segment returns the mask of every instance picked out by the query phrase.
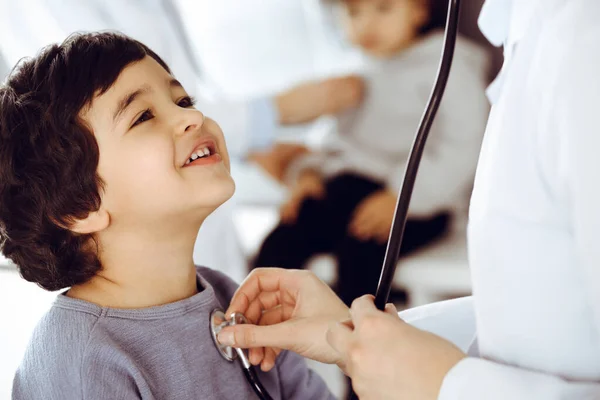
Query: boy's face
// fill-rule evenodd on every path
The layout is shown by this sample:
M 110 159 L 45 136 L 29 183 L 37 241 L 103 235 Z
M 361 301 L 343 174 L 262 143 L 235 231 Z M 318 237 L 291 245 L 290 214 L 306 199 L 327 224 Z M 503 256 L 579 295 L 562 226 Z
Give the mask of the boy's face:
M 408 47 L 417 36 L 420 28 L 425 24 L 428 17 L 424 0 L 345 0 L 346 20 L 346 29 L 352 42 L 370 54 L 379 57 L 387 57 L 392 56 L 404 48 Z
M 102 206 L 109 213 L 112 225 L 119 223 L 129 228 L 164 227 L 165 223 L 174 225 L 200 221 L 216 208 L 233 195 L 234 184 L 230 174 L 229 160 L 222 131 L 216 123 L 194 108 L 187 94 L 177 81 L 152 58 L 146 58 L 125 68 L 111 88 L 103 94 L 94 98 L 89 108 L 82 110 L 81 116 L 94 133 L 100 152 L 98 172 L 105 184 L 102 196 Z M 196 160 L 189 162 L 190 157 Z

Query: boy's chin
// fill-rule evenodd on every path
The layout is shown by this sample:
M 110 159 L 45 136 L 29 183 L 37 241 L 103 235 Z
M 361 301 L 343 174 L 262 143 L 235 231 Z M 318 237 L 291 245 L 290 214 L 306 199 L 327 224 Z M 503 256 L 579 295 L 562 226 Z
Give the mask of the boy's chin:
M 200 202 L 199 207 L 211 213 L 226 202 L 231 199 L 235 191 L 235 183 L 231 177 L 228 178 L 219 183 L 219 185 L 211 188 L 210 193 L 206 191 L 199 195 L 199 199 L 203 199 Z

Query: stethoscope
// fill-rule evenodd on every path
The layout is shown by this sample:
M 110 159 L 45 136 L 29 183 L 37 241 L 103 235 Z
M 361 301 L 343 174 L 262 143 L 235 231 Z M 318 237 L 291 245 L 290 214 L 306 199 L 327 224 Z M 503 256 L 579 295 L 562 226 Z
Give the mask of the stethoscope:
M 260 381 L 256 372 L 249 360 L 246 351 L 242 349 L 229 346 L 225 346 L 219 343 L 218 339 L 218 335 L 223 328 L 230 326 L 234 326 L 238 324 L 244 324 L 248 323 L 246 317 L 240 313 L 234 313 L 227 318 L 223 311 L 219 309 L 214 309 L 210 316 L 210 325 L 212 337 L 216 347 L 223 358 L 231 363 L 237 358 L 239 358 L 246 379 L 260 400 L 272 400 L 272 398 L 268 393 Z
M 419 166 L 425 144 L 443 96 L 451 68 L 457 36 L 460 7 L 460 0 L 449 0 L 449 5 L 442 56 L 435 84 L 414 140 L 406 168 L 403 183 L 399 194 L 391 231 L 387 246 L 382 270 L 376 293 L 375 305 L 383 311 L 388 300 L 393 280 L 400 255 L 401 246 L 407 218 L 409 206 Z M 228 361 L 233 362 L 236 358 L 240 359 L 241 365 L 247 380 L 259 398 L 263 400 L 273 400 L 261 383 L 244 350 L 221 345 L 217 338 L 220 331 L 227 326 L 247 323 L 246 317 L 239 313 L 235 313 L 228 319 L 222 310 L 216 309 L 211 314 L 209 323 L 214 342 L 221 355 Z

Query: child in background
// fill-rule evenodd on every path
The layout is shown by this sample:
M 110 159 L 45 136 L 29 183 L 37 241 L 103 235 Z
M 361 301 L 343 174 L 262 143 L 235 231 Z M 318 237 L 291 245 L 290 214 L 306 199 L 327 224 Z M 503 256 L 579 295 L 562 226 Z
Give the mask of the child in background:
M 281 223 L 266 239 L 255 261 L 255 267 L 272 266 L 301 269 L 314 254 L 329 252 L 335 253 L 338 264 L 337 294 L 349 305 L 356 298 L 365 293 L 374 293 L 379 277 L 399 190 L 414 136 L 435 80 L 443 42 L 443 32 L 435 29 L 444 26 L 446 9 L 435 0 L 342 0 L 345 17 L 345 27 L 352 42 L 364 50 L 369 59 L 368 72 L 364 75 L 365 93 L 362 106 L 339 116 L 338 132 L 324 147 L 323 151 L 301 156 L 291 162 L 287 172 L 287 179 L 291 186 L 291 196 L 281 211 Z M 482 49 L 459 37 L 447 89 L 423 156 L 410 207 L 402 251 L 405 255 L 442 236 L 450 224 L 453 211 L 463 202 L 472 183 L 488 110 L 485 94 L 487 64 Z
M 193 265 L 192 254 L 196 235 L 205 218 L 234 194 L 234 183 L 230 175 L 227 149 L 220 126 L 194 108 L 194 102 L 158 56 L 141 43 L 116 33 L 73 35 L 61 45 L 49 46 L 33 59 L 20 64 L 0 89 L 0 242 L 2 252 L 17 265 L 22 276 L 48 290 L 70 289 L 57 296 L 55 303 L 36 328 L 23 361 L 14 379 L 13 399 L 252 399 L 256 396 L 237 363 L 226 362 L 214 346 L 209 329 L 209 314 L 216 308 L 226 309 L 236 285 L 221 273 Z M 332 398 L 323 382 L 308 370 L 302 359 L 290 353 L 281 358 L 272 373 L 258 372 L 264 385 L 275 399 Z

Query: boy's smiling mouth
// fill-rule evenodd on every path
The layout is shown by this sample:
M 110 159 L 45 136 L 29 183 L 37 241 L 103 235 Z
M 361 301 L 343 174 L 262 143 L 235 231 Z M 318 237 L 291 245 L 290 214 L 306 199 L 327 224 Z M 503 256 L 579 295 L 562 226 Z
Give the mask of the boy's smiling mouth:
M 200 165 L 207 165 L 217 163 L 222 161 L 222 157 L 218 154 L 215 140 L 211 138 L 205 138 L 200 141 L 195 145 L 194 150 L 190 154 L 182 166 L 182 168 Z

